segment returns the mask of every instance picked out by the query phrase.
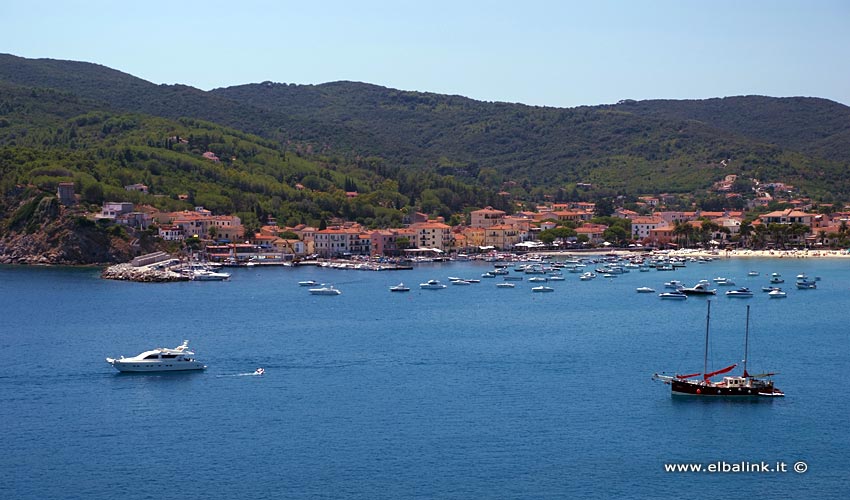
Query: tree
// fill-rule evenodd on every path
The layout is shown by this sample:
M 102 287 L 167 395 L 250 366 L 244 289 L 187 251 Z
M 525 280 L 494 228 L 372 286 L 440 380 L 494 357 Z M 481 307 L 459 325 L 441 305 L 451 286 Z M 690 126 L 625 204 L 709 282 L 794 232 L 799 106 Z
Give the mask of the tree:
M 612 201 L 608 198 L 601 198 L 595 202 L 595 215 L 598 217 L 604 217 L 611 216 L 614 211 L 614 206 Z
M 89 203 L 100 205 L 104 202 L 104 193 L 103 189 L 99 183 L 94 183 L 86 185 L 83 189 L 82 196 L 83 200 Z

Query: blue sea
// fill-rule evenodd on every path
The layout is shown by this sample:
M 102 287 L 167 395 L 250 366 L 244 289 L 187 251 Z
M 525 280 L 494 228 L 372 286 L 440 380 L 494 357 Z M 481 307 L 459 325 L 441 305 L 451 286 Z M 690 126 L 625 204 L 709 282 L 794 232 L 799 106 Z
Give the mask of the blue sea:
M 0 267 L 0 499 L 314 498 L 778 498 L 847 498 L 850 494 L 850 400 L 840 388 L 850 368 L 850 260 L 780 259 L 726 259 L 668 272 L 633 273 L 585 282 L 569 272 L 550 294 L 532 293 L 526 280 L 513 289 L 495 288 L 501 277 L 435 291 L 417 288 L 426 279 L 478 278 L 493 265 L 482 262 L 423 264 L 410 271 L 375 272 L 316 268 L 235 268 L 230 282 L 147 284 L 101 280 L 97 269 Z M 749 372 L 777 371 L 776 384 L 787 397 L 753 402 L 672 398 L 668 386 L 650 379 L 653 372 L 700 372 L 703 362 L 707 299 L 694 297 L 678 302 L 634 292 L 637 286 L 651 286 L 661 293 L 664 282 L 675 278 L 689 284 L 722 275 L 757 291 L 752 299 L 712 297 L 710 366 L 716 369 L 743 359 L 746 306 L 751 305 Z M 134 355 L 154 347 L 179 345 L 185 338 L 209 368 L 203 373 L 120 375 L 103 358 Z M 785 464 L 786 472 L 665 472 L 665 464 L 741 464 Z M 760 289 L 773 271 L 786 277 L 787 299 L 770 299 Z M 340 296 L 313 296 L 297 282 L 309 279 L 333 284 L 343 292 Z M 793 278 L 800 273 L 821 277 L 816 290 L 795 290 Z M 408 293 L 390 293 L 387 288 L 402 281 L 413 289 Z M 261 366 L 266 375 L 250 375 Z

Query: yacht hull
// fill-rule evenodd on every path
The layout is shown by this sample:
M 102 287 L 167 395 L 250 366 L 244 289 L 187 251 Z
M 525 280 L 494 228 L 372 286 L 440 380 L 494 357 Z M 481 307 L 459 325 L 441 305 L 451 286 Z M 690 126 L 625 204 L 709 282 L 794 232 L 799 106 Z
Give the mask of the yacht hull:
M 673 395 L 680 396 L 709 397 L 770 397 L 785 396 L 782 392 L 774 388 L 772 383 L 756 387 L 720 387 L 712 385 L 708 385 L 675 380 L 671 382 L 671 390 Z
M 206 369 L 206 365 L 199 362 L 191 361 L 184 361 L 152 362 L 133 361 L 129 362 L 107 358 L 107 360 L 113 367 L 122 372 L 149 372 L 147 373 L 160 372 L 191 371 L 202 370 Z

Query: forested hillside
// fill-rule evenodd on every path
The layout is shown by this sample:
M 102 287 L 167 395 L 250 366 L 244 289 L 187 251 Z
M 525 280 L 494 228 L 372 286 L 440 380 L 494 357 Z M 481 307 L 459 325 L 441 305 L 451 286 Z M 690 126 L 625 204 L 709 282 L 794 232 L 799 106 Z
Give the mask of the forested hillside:
M 414 173 L 395 168 L 378 159 L 363 159 L 350 163 L 315 152 L 290 150 L 271 140 L 193 118 L 175 120 L 136 113 L 126 113 L 55 90 L 20 87 L 0 82 L 0 188 L 5 195 L 0 203 L 4 220 L 0 229 L 20 229 L 28 225 L 24 217 L 31 213 L 34 188 L 43 193 L 55 193 L 58 182 L 73 181 L 84 203 L 96 205 L 106 201 L 128 201 L 152 205 L 167 211 L 202 206 L 221 214 L 237 213 L 249 227 L 255 227 L 270 214 L 285 224 L 307 223 L 317 225 L 338 216 L 374 227 L 399 226 L 406 211 L 415 206 L 448 217 L 470 206 L 505 203 L 491 192 L 433 173 Z M 124 190 L 124 186 L 140 182 L 150 187 L 150 194 Z M 218 160 L 203 157 L 206 152 L 213 153 Z M 345 192 L 358 192 L 353 198 Z
M 476 101 L 465 97 L 403 91 L 354 82 L 307 85 L 260 83 L 206 91 L 180 85 L 157 85 L 102 66 L 82 62 L 28 59 L 0 54 L 0 82 L 6 82 L 0 95 L 8 107 L 28 92 L 38 96 L 25 105 L 36 112 L 2 112 L 0 132 L 9 156 L 29 147 L 31 154 L 65 157 L 62 147 L 123 175 L 94 177 L 107 193 L 128 178 L 148 180 L 167 198 L 193 187 L 215 209 L 292 214 L 285 218 L 319 219 L 333 213 L 381 223 L 391 216 L 381 210 L 351 208 L 351 201 L 319 202 L 292 185 L 298 182 L 317 193 L 354 186 L 363 194 L 397 189 L 393 203 L 383 199 L 368 205 L 396 209 L 406 205 L 441 215 L 461 210 L 463 205 L 506 205 L 505 190 L 514 198 L 534 202 L 542 199 L 597 198 L 663 192 L 698 193 L 728 174 L 792 184 L 804 195 L 850 200 L 848 125 L 849 107 L 821 99 L 799 98 L 787 99 L 753 96 L 697 101 L 626 101 L 614 106 L 591 106 L 565 109 Z M 222 159 L 221 165 L 209 166 L 198 155 L 208 148 Z M 60 99 L 62 105 L 46 111 L 48 91 L 27 89 L 55 89 L 48 99 Z M 167 136 L 192 137 L 185 146 L 167 143 Z M 92 112 L 97 123 L 74 117 Z M 113 131 L 112 122 L 134 122 Z M 199 168 L 180 168 L 181 161 Z

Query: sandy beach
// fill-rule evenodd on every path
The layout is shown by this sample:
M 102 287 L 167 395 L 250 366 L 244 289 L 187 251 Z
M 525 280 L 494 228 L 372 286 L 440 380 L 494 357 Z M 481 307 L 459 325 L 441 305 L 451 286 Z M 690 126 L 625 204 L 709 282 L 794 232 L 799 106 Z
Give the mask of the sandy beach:
M 816 258 L 850 258 L 850 253 L 845 250 L 811 250 L 807 249 L 801 250 L 751 250 L 747 249 L 735 250 L 716 250 L 682 249 L 665 252 L 666 255 L 670 255 L 684 257 L 697 257 L 728 258 L 742 257 L 746 258 L 750 257 L 755 258 L 784 258 L 793 259 Z

